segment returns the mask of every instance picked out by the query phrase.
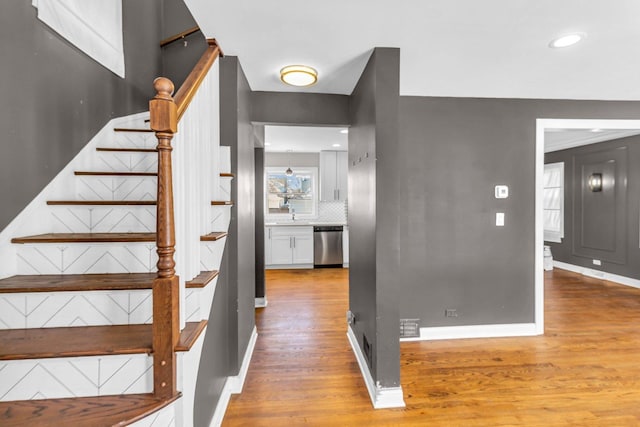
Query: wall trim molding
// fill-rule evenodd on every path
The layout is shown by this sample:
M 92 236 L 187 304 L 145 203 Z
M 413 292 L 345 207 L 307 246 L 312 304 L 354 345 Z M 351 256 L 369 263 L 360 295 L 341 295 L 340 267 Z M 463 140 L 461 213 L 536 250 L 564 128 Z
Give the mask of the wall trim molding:
M 401 342 L 456 339 L 488 338 L 535 336 L 539 334 L 535 323 L 522 323 L 518 324 L 498 324 L 476 325 L 433 327 L 420 328 L 420 337 L 400 338 Z
M 264 308 L 268 306 L 268 301 L 266 295 L 265 297 L 255 298 L 255 308 Z
M 256 327 L 254 326 L 251 337 L 244 355 L 242 365 L 238 375 L 228 377 L 223 388 L 211 421 L 210 427 L 217 427 L 221 425 L 232 394 L 238 394 L 242 392 L 243 387 L 258 336 Z
M 609 281 L 628 286 L 636 288 L 640 288 L 640 280 L 618 275 L 600 270 L 597 270 L 586 267 L 578 266 L 554 260 L 553 263 L 555 267 L 580 274 L 586 276 Z
M 375 383 L 368 368 L 365 357 L 361 350 L 356 337 L 351 327 L 352 326 L 348 326 L 347 331 L 347 336 L 359 366 L 368 391 L 374 408 L 375 409 L 406 407 L 403 397 L 403 392 L 402 387 L 382 387 Z

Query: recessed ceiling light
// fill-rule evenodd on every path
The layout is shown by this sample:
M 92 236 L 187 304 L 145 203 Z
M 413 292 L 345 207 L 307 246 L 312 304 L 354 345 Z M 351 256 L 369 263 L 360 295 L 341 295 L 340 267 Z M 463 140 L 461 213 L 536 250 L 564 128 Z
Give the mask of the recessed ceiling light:
M 590 131 L 595 133 L 600 132 L 604 131 L 603 130 L 599 128 L 593 128 L 595 129 L 591 129 Z
M 263 145 L 267 146 L 271 146 L 271 143 L 265 142 L 265 144 Z
M 332 147 L 340 147 L 341 145 L 342 144 L 334 143 L 336 144 L 332 144 Z
M 344 134 L 348 134 L 349 132 L 349 130 L 347 129 L 344 129 L 340 130 L 340 133 Z
M 280 69 L 280 77 L 283 82 L 289 85 L 303 87 L 312 85 L 317 82 L 318 73 L 314 68 L 302 65 L 290 65 Z
M 549 47 L 554 48 L 559 48 L 568 47 L 573 45 L 577 43 L 586 37 L 586 33 L 573 33 L 571 34 L 567 34 L 559 37 L 553 40 L 549 43 Z

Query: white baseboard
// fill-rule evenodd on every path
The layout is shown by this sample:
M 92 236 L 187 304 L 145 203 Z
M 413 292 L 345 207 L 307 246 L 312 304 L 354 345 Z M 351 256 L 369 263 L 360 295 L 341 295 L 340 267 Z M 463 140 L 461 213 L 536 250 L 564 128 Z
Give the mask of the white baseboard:
M 267 307 L 268 303 L 266 295 L 265 297 L 255 298 L 255 308 L 263 308 Z
M 618 275 L 615 274 L 593 269 L 587 267 L 583 267 L 570 264 L 554 260 L 554 267 L 561 269 L 570 271 L 587 276 L 618 283 L 636 288 L 640 288 L 640 280 Z
M 274 264 L 270 265 L 266 265 L 265 268 L 266 270 L 279 269 L 313 269 L 315 265 L 311 264 Z
M 213 427 L 217 427 L 221 425 L 231 396 L 233 394 L 238 394 L 242 392 L 243 387 L 246 376 L 254 350 L 258 335 L 256 327 L 254 327 L 252 334 L 243 358 L 243 362 L 238 375 L 228 377 L 217 404 L 210 426 Z
M 450 339 L 488 338 L 507 337 L 530 336 L 538 335 L 535 323 L 524 323 L 522 324 L 500 324 L 478 325 L 455 326 L 445 327 L 434 327 L 420 328 L 420 337 L 406 338 L 401 338 L 400 342 L 419 341 L 441 340 Z
M 403 397 L 403 392 L 402 387 L 381 387 L 375 383 L 368 368 L 364 355 L 361 350 L 356 337 L 350 326 L 348 326 L 347 333 L 348 339 L 357 360 L 371 399 L 374 409 L 406 407 Z

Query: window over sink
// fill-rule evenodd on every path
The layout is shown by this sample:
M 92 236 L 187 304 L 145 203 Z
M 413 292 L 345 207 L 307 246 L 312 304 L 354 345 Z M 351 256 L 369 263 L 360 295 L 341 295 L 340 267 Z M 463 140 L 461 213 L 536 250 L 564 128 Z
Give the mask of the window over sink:
M 311 167 L 300 167 L 290 166 L 294 173 L 289 176 L 285 173 L 287 166 L 281 167 L 272 167 L 266 168 L 265 211 L 266 216 L 285 217 L 290 217 L 294 212 L 297 217 L 313 217 L 317 216 L 317 201 L 318 197 L 317 168 Z

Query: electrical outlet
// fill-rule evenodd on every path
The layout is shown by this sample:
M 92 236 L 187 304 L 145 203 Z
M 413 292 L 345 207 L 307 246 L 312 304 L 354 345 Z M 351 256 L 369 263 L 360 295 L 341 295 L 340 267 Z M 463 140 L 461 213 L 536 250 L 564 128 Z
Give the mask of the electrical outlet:
M 445 317 L 458 317 L 458 314 L 456 309 L 445 309 Z
M 601 266 L 602 264 L 601 260 L 593 259 L 592 262 L 594 265 Z

